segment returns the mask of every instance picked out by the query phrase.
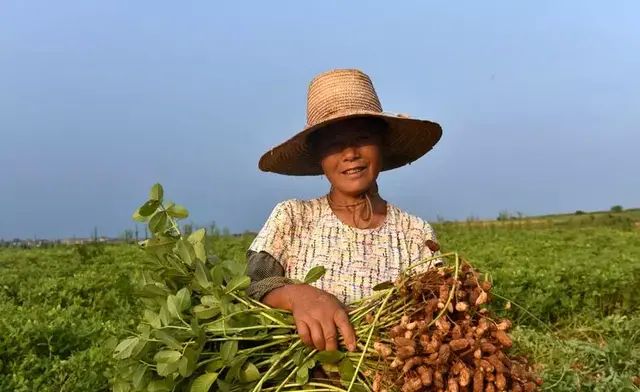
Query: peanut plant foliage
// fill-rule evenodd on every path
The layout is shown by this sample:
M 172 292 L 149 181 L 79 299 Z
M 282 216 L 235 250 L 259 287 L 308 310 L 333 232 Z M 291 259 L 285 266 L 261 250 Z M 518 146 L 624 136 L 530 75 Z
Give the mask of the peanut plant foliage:
M 37 249 L 0 248 L 0 391 L 98 391 L 132 389 L 137 385 L 144 390 L 190 389 L 205 390 L 227 385 L 225 364 L 243 357 L 244 344 L 229 340 L 204 343 L 202 335 L 214 338 L 220 329 L 240 328 L 250 321 L 265 326 L 264 317 L 244 313 L 247 307 L 232 297 L 243 294 L 244 255 L 252 236 L 180 236 L 174 223 L 188 215 L 184 207 L 167 202 L 158 186 L 134 217 L 154 226 L 158 235 L 148 242 L 144 251 L 133 245 L 107 245 L 95 244 Z M 513 331 L 514 349 L 531 357 L 545 381 L 543 389 L 555 391 L 636 391 L 640 373 L 640 303 L 636 288 L 640 286 L 640 232 L 637 228 L 638 215 L 632 212 L 619 214 L 586 214 L 545 225 L 530 221 L 483 226 L 470 223 L 434 223 L 443 249 L 459 249 L 483 271 L 489 271 L 496 293 L 512 301 L 495 299 L 495 310 L 511 318 L 517 326 Z M 235 365 L 234 375 L 250 384 L 272 359 L 264 357 L 252 364 Z M 323 354 L 312 359 L 349 367 L 340 354 Z M 211 320 L 235 313 L 244 309 L 226 323 L 209 325 Z M 301 368 L 312 363 L 304 357 L 296 359 Z M 287 314 L 272 313 L 274 319 L 286 322 Z M 260 338 L 263 334 L 244 329 L 243 334 Z M 200 244 L 208 251 L 204 258 Z M 284 337 L 294 331 L 281 331 Z
M 152 236 L 140 244 L 153 261 L 153 266 L 143 271 L 138 294 L 146 308 L 136 334 L 121 341 L 115 348 L 114 357 L 119 361 L 113 382 L 114 391 L 146 390 L 151 391 L 187 390 L 192 392 L 246 390 L 262 391 L 267 385 L 279 385 L 279 389 L 285 389 L 291 371 L 296 373 L 295 382 L 301 384 L 307 381 L 308 371 L 316 362 L 312 357 L 315 353 L 300 344 L 293 330 L 293 322 L 290 314 L 276 309 L 270 309 L 248 297 L 244 291 L 250 284 L 244 260 L 224 260 L 206 255 L 205 244 L 206 238 L 204 229 L 197 230 L 185 237 L 181 235 L 176 220 L 188 217 L 188 212 L 184 207 L 163 200 L 163 188 L 158 183 L 152 187 L 148 200 L 133 215 L 134 219 L 147 223 Z M 313 282 L 324 274 L 322 266 L 311 270 L 304 282 Z

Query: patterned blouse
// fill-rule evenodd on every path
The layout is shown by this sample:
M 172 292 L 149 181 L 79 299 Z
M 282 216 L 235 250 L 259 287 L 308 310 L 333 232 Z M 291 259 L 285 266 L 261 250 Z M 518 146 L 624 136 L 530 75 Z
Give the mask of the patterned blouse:
M 321 265 L 326 268 L 326 274 L 312 285 L 329 292 L 345 303 L 350 303 L 370 294 L 377 283 L 396 279 L 402 270 L 419 261 L 438 254 L 431 249 L 436 240 L 432 227 L 422 219 L 411 215 L 388 203 L 386 218 L 381 226 L 371 229 L 358 229 L 345 224 L 335 215 L 325 196 L 311 200 L 288 200 L 278 204 L 249 248 L 249 254 L 254 256 L 249 262 L 249 274 L 252 278 L 255 297 L 260 297 L 267 293 L 257 287 L 261 280 L 269 281 L 271 275 L 281 275 L 270 284 L 277 287 L 288 283 L 288 279 L 304 280 L 305 275 L 311 268 Z M 426 269 L 441 262 L 436 260 L 416 270 Z M 277 261 L 279 265 L 267 266 L 269 259 Z M 261 268 L 275 271 L 268 274 L 260 273 Z

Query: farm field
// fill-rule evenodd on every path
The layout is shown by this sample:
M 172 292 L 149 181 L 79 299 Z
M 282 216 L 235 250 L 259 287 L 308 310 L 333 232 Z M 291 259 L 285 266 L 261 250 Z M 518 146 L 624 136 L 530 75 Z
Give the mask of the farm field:
M 498 311 L 507 313 L 518 326 L 513 333 L 517 351 L 530 356 L 545 380 L 544 389 L 558 391 L 640 391 L 640 297 L 636 294 L 640 283 L 640 233 L 637 210 L 612 214 L 603 213 L 553 216 L 502 222 L 439 223 L 434 225 L 445 251 L 457 250 L 493 279 L 496 293 L 510 301 L 499 298 L 494 302 Z M 102 246 L 84 245 L 46 249 L 0 249 L 0 391 L 93 391 L 108 390 L 113 348 L 136 324 L 142 312 L 135 295 L 137 278 L 144 265 L 145 255 L 133 245 Z M 224 259 L 241 259 L 252 238 L 245 237 L 215 237 L 208 240 L 209 251 Z

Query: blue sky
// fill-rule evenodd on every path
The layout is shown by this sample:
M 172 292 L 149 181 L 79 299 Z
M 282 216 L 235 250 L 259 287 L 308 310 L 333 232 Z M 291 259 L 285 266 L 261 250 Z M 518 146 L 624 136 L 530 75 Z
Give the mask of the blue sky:
M 640 3 L 636 1 L 439 2 L 434 1 L 392 2 L 312 2 L 25 1 L 3 0 L 0 13 L 0 238 L 88 236 L 96 225 L 102 234 L 115 235 L 133 226 L 129 216 L 156 180 L 162 183 L 169 197 L 189 207 L 194 223 L 206 224 L 212 220 L 235 231 L 259 229 L 276 202 L 290 198 L 310 198 L 324 194 L 329 187 L 322 178 L 285 177 L 257 171 L 259 155 L 304 127 L 307 84 L 315 74 L 333 68 L 356 67 L 371 75 L 385 110 L 438 121 L 444 128 L 443 138 L 432 152 L 409 166 L 380 175 L 380 192 L 390 202 L 425 219 L 465 219 L 471 215 L 492 218 L 505 209 L 530 215 L 564 211 L 606 209 L 615 204 L 640 207 L 639 155 L 640 139 Z

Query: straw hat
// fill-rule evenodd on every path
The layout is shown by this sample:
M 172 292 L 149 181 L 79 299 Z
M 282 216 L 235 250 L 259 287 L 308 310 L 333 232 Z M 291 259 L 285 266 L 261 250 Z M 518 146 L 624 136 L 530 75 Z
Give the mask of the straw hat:
M 369 77 L 361 71 L 354 69 L 341 69 L 326 72 L 314 77 L 309 86 L 307 100 L 307 124 L 304 129 L 285 142 L 273 148 L 262 156 L 259 162 L 259 168 L 264 171 L 290 175 L 318 175 L 323 174 L 320 164 L 315 158 L 307 140 L 310 134 L 326 126 L 346 119 L 358 117 L 368 117 L 384 119 L 388 126 L 387 144 L 383 153 L 383 171 L 393 169 L 415 161 L 430 150 L 439 140 L 442 134 L 442 130 L 439 124 L 430 121 L 410 118 L 405 115 L 383 112 L 380 102 Z

